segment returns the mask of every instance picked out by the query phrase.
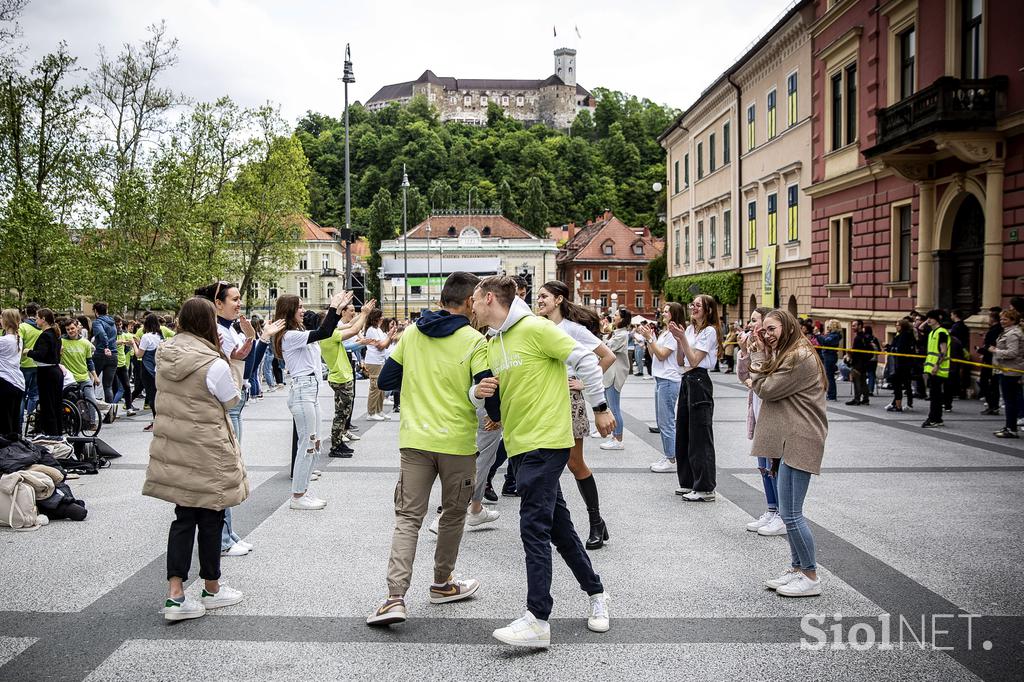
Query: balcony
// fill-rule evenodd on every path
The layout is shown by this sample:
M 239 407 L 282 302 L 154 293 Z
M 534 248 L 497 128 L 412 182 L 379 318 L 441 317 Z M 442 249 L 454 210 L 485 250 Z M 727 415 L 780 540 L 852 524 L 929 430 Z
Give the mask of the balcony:
M 1008 81 L 1005 75 L 987 79 L 975 80 L 963 80 L 951 77 L 941 77 L 932 84 L 900 102 L 877 112 L 878 143 L 863 153 L 868 158 L 917 142 L 923 142 L 932 134 L 946 132 L 965 132 L 993 128 L 1004 107 Z
M 328 277 L 338 277 L 338 272 L 336 268 L 323 268 L 321 271 L 320 276 L 325 278 Z

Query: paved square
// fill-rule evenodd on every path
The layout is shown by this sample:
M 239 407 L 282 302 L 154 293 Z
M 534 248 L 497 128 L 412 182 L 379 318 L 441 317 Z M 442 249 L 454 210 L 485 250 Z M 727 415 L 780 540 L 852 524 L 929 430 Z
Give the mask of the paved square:
M 408 602 L 410 621 L 387 630 L 369 629 L 363 621 L 386 591 L 384 576 L 393 523 L 392 495 L 397 474 L 399 421 L 365 422 L 366 382 L 358 382 L 357 419 L 363 437 L 352 460 L 324 460 L 314 492 L 330 502 L 323 512 L 297 512 L 287 509 L 291 422 L 283 390 L 244 410 L 243 449 L 253 489 L 251 497 L 234 511 L 235 529 L 257 548 L 249 556 L 222 560 L 223 580 L 246 593 L 246 601 L 197 620 L 168 625 L 158 613 L 166 586 L 164 553 L 172 505 L 140 495 L 148 453 L 145 413 L 104 428 L 100 435 L 124 455 L 111 468 L 73 482 L 75 494 L 87 501 L 90 514 L 86 523 L 56 522 L 34 533 L 0 532 L 0 680 L 415 679 L 676 679 L 697 674 L 706 679 L 1020 679 L 1024 664 L 1024 542 L 1018 529 L 1024 506 L 1024 445 L 991 438 L 1000 418 L 978 418 L 979 403 L 958 401 L 945 430 L 920 430 L 921 413 L 887 414 L 882 396 L 869 408 L 830 407 L 830 430 L 822 476 L 813 480 L 804 509 L 814 528 L 825 591 L 820 598 L 788 601 L 761 587 L 790 561 L 786 539 L 747 533 L 743 525 L 763 511 L 763 493 L 745 435 L 745 392 L 732 376 L 715 374 L 715 431 L 719 481 L 717 503 L 687 504 L 674 495 L 675 476 L 649 473 L 647 466 L 660 456 L 660 438 L 646 427 L 654 421 L 653 382 L 631 377 L 624 390 L 625 451 L 603 451 L 589 438 L 585 455 L 596 476 L 612 542 L 590 554 L 611 596 L 612 630 L 602 635 L 586 630 L 587 601 L 556 554 L 551 650 L 532 653 L 517 652 L 491 639 L 490 631 L 523 614 L 526 586 L 516 498 L 501 498 L 497 523 L 466 532 L 457 571 L 483 583 L 476 599 L 432 606 L 427 598 L 434 537 L 423 528 Z M 562 487 L 581 533 L 587 517 L 568 471 Z M 328 433 L 332 398 L 325 384 L 320 394 Z

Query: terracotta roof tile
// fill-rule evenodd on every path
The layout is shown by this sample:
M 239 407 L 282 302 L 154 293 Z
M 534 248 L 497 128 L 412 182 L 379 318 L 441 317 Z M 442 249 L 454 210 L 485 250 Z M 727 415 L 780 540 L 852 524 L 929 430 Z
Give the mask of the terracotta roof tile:
M 480 231 L 482 237 L 513 239 L 535 239 L 536 237 L 517 224 L 500 215 L 486 214 L 469 214 L 453 215 L 443 214 L 432 216 L 409 230 L 409 238 L 426 239 L 426 225 L 431 224 L 431 238 L 458 236 L 466 227 L 472 227 Z M 454 235 L 451 234 L 454 227 Z

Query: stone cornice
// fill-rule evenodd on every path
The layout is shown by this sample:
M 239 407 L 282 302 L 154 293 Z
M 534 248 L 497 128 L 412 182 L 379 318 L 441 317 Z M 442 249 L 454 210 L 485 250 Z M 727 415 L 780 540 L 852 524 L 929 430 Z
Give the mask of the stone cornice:
M 701 99 L 688 110 L 682 121 L 683 126 L 690 129 L 703 127 L 708 116 L 715 118 L 720 115 L 727 104 L 735 101 L 736 94 L 734 88 L 726 81 L 722 81 L 717 87 L 702 95 Z
M 763 79 L 780 66 L 785 60 L 802 47 L 810 40 L 810 34 L 803 22 L 802 15 L 796 14 L 790 24 L 774 35 L 759 53 L 736 71 L 736 81 L 745 91 L 752 84 Z

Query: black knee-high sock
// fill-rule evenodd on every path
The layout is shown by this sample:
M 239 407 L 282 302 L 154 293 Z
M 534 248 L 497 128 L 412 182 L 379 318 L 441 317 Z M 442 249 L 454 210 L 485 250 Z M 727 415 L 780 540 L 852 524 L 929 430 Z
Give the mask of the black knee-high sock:
M 576 482 L 581 495 L 582 496 L 592 523 L 596 522 L 600 520 L 600 510 L 598 489 L 593 474 L 584 479 L 577 479 Z

